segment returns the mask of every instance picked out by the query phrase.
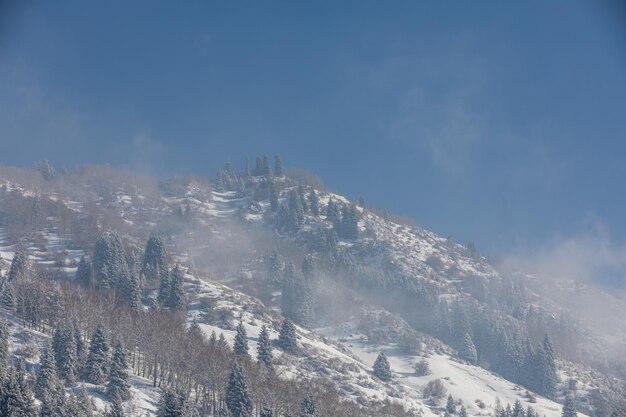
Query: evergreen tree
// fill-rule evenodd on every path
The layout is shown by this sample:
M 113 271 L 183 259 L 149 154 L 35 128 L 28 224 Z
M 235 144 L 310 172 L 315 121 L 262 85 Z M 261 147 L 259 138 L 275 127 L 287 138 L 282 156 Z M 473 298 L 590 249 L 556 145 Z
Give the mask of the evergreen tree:
M 263 325 L 260 332 L 259 336 L 259 340 L 257 346 L 257 358 L 258 362 L 263 364 L 270 369 L 272 366 L 273 355 L 272 354 L 272 348 L 269 333 L 267 327 Z
M 358 210 L 355 205 L 349 204 L 343 206 L 341 211 L 342 213 L 340 226 L 338 230 L 339 235 L 347 239 L 356 239 L 358 236 L 358 228 L 359 214 Z
M 295 190 L 291 190 L 288 195 L 287 204 L 287 217 L 285 220 L 285 225 L 287 230 L 294 233 L 298 231 L 301 227 L 304 222 L 304 210 L 301 203 L 298 192 Z
M 175 391 L 173 388 L 168 387 L 163 390 L 158 406 L 157 413 L 157 417 L 190 417 L 189 408 L 184 393 Z
M 219 340 L 218 338 L 217 346 L 219 350 L 224 352 L 226 351 L 230 351 L 230 347 L 223 333 L 220 333 Z
M 152 235 L 147 241 L 142 262 L 141 275 L 142 277 L 150 282 L 161 282 L 161 276 L 168 273 L 169 269 L 167 252 L 163 241 L 161 237 L 157 235 Z
M 314 282 L 315 268 L 313 257 L 310 255 L 306 255 L 303 261 L 301 268 L 303 276 L 306 282 L 310 285 Z
M 383 351 L 378 356 L 375 362 L 373 367 L 373 371 L 374 375 L 382 381 L 386 382 L 391 381 L 392 375 L 389 363 Z
M 8 370 L 9 346 L 9 332 L 6 320 L 1 319 L 0 322 L 0 387 L 6 375 Z
M 450 393 L 447 399 L 446 408 L 447 413 L 451 414 L 455 414 L 456 412 L 456 407 L 454 401 L 454 400 L 451 394 Z
M 0 415 L 3 417 L 34 417 L 37 415 L 34 402 L 30 391 L 27 384 L 20 373 L 19 369 L 9 368 L 3 384 L 2 395 L 0 398 Z
M 110 398 L 117 398 L 122 401 L 128 399 L 130 395 L 130 386 L 128 382 L 129 377 L 128 375 L 126 357 L 123 347 L 119 339 L 116 344 L 111 362 L 108 386 L 107 387 L 107 391 Z
M 315 403 L 313 398 L 310 394 L 306 394 L 302 400 L 300 404 L 300 417 L 314 417 L 316 414 L 316 408 Z
M 24 251 L 21 247 L 18 247 L 13 257 L 10 267 L 8 275 L 8 281 L 12 283 L 20 280 L 24 278 L 27 272 L 27 262 L 28 262 L 26 253 Z
M 283 280 L 282 291 L 281 306 L 283 315 L 287 316 L 297 323 L 304 326 L 310 325 L 313 321 L 313 297 L 311 283 L 300 274 L 296 273 L 293 265 L 290 261 L 285 267 L 285 271 Z
M 169 305 L 170 299 L 171 284 L 170 281 L 170 271 L 164 271 L 160 273 L 160 283 L 157 298 L 159 305 L 166 307 Z
M 16 306 L 14 291 L 14 287 L 13 282 L 7 279 L 3 281 L 1 298 L 0 299 L 0 304 L 5 308 L 10 311 L 14 311 Z
M 93 279 L 92 266 L 90 261 L 83 255 L 80 260 L 78 264 L 75 278 L 77 282 L 79 282 L 88 287 L 90 287 L 94 284 Z
M 115 394 L 112 398 L 112 404 L 105 414 L 105 417 L 125 417 L 126 414 L 124 412 L 121 399 L 116 395 Z
M 540 393 L 552 399 L 556 396 L 556 387 L 558 380 L 554 351 L 548 334 L 546 333 L 543 340 L 541 349 L 539 351 L 539 360 L 538 360 L 541 384 L 540 385 Z
M 275 156 L 274 167 L 274 175 L 278 177 L 282 177 L 283 175 L 283 170 L 281 158 L 279 154 L 276 154 Z
M 56 328 L 53 335 L 53 347 L 59 376 L 70 384 L 75 383 L 77 374 L 78 362 L 76 340 L 74 334 L 74 328 L 72 322 L 67 321 L 61 326 Z
M 267 278 L 270 283 L 274 284 L 278 284 L 281 282 L 282 268 L 282 259 L 277 251 L 273 251 L 267 259 Z
M 106 381 L 109 373 L 109 351 L 110 349 L 106 337 L 105 331 L 103 325 L 98 325 L 92 335 L 87 359 L 85 367 L 85 376 L 88 382 L 95 384 L 101 384 Z
M 252 175 L 256 176 L 260 176 L 264 175 L 263 170 L 263 164 L 262 159 L 258 156 L 257 155 L 255 162 L 255 167 Z
M 278 212 L 277 211 L 279 207 L 279 197 L 278 192 L 276 188 L 276 185 L 272 180 L 269 184 L 269 196 L 270 208 L 271 208 L 273 212 Z
M 123 291 L 123 286 L 129 273 L 126 255 L 122 242 L 118 235 L 114 233 L 102 235 L 102 237 L 96 241 L 93 258 L 93 272 L 96 286 L 103 289 L 116 288 Z
M 249 417 L 252 413 L 253 403 L 248 388 L 245 375 L 243 370 L 239 364 L 235 363 L 232 367 L 229 376 L 226 392 L 226 403 L 229 410 L 233 417 Z
M 511 417 L 525 417 L 525 412 L 521 403 L 518 399 L 515 402 L 511 413 Z
M 39 372 L 38 372 L 35 385 L 35 397 L 42 400 L 47 397 L 52 397 L 55 390 L 57 390 L 59 386 L 58 373 L 54 351 L 50 343 L 46 341 L 41 356 Z
M 287 317 L 283 322 L 279 333 L 278 344 L 280 348 L 287 352 L 294 353 L 297 349 L 297 341 L 296 330 L 294 325 L 292 321 Z
M 315 190 L 311 188 L 311 190 L 308 197 L 308 203 L 311 213 L 313 216 L 317 216 L 320 214 L 319 205 L 319 199 Z
M 169 301 L 167 305 L 170 309 L 180 311 L 184 309 L 186 305 L 184 290 L 183 279 L 183 272 L 177 264 L 171 272 L 170 277 Z
M 568 391 L 566 395 L 565 401 L 563 405 L 561 417 L 577 417 L 577 413 L 576 408 L 575 399 L 571 391 Z
M 271 175 L 271 170 L 269 162 L 269 159 L 267 155 L 265 155 L 263 156 L 262 165 L 262 173 L 261 175 L 268 177 L 272 176 Z
M 79 394 L 77 400 L 79 407 L 81 411 L 80 416 L 83 417 L 93 417 L 95 407 L 92 400 L 88 395 L 86 390 L 84 386 L 82 386 Z
M 472 364 L 475 364 L 477 360 L 477 355 L 475 346 L 469 333 L 465 333 L 459 353 L 460 358 Z
M 236 333 L 233 348 L 233 352 L 238 355 L 250 358 L 248 345 L 247 334 L 245 328 L 243 325 L 242 321 L 240 321 L 236 329 Z
M 335 231 L 341 227 L 341 216 L 339 208 L 336 202 L 331 198 L 328 203 L 326 211 L 326 216 L 327 220 L 333 224 Z

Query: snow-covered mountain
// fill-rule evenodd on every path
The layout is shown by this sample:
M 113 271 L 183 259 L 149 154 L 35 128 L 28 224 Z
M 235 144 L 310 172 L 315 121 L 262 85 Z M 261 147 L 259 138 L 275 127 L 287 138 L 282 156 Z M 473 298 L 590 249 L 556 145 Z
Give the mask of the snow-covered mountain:
M 601 369 L 598 362 L 597 332 L 568 315 L 567 306 L 531 282 L 536 277 L 504 275 L 471 245 L 461 245 L 404 220 L 329 192 L 305 177 L 246 175 L 223 171 L 212 181 L 199 178 L 177 178 L 160 182 L 148 177 L 116 171 L 106 167 L 86 167 L 45 179 L 37 171 L 8 168 L 0 169 L 0 255 L 5 266 L 0 269 L 5 277 L 18 246 L 24 248 L 32 264 L 44 269 L 52 280 L 74 280 L 80 258 L 92 256 L 95 240 L 104 232 L 116 231 L 130 247 L 142 248 L 150 234 L 162 235 L 170 255 L 183 268 L 187 306 L 184 316 L 188 325 L 197 324 L 208 339 L 212 332 L 222 333 L 232 346 L 238 321 L 244 325 L 253 353 L 263 324 L 276 340 L 283 318 L 280 276 L 271 276 L 270 258 L 279 259 L 281 274 L 287 263 L 298 264 L 308 257 L 316 264 L 312 285 L 314 319 L 297 329 L 299 353 L 292 354 L 275 349 L 277 375 L 286 380 L 322 380 L 332 384 L 341 397 L 362 405 L 391 402 L 416 415 L 431 416 L 444 414 L 448 394 L 472 416 L 487 416 L 516 401 L 548 417 L 560 415 L 565 392 L 575 391 L 580 415 L 601 415 L 598 392 L 615 408 L 624 394 L 619 369 Z M 502 326 L 501 334 L 514 340 L 521 335 L 538 344 L 546 331 L 554 338 L 559 378 L 553 398 L 548 399 L 519 384 L 504 377 L 511 375 L 488 349 L 492 328 Z M 150 379 L 132 375 L 132 398 L 124 404 L 130 415 L 155 415 L 160 392 Z M 50 336 L 32 329 L 25 329 L 18 315 L 5 311 L 11 330 L 11 349 L 17 356 Z M 385 351 L 394 378 L 385 383 L 371 372 L 377 354 Z M 459 326 L 471 334 L 479 354 L 475 360 L 467 360 L 457 339 Z M 96 386 L 86 385 L 100 410 L 110 401 Z M 427 384 L 439 379 L 446 394 L 429 395 Z M 424 376 L 415 373 L 415 365 L 424 359 L 431 371 Z M 604 365 L 614 366 L 620 362 L 605 356 Z M 28 360 L 35 368 L 39 357 L 33 353 Z M 328 208 L 336 204 L 340 218 Z M 621 301 L 602 292 L 617 305 Z M 312 209 L 311 197 L 318 208 Z

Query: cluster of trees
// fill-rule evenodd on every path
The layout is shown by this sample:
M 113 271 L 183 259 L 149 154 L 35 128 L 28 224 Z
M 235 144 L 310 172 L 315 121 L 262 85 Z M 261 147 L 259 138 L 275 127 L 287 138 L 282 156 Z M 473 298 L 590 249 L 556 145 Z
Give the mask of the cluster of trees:
M 342 204 L 331 199 L 326 209 L 326 214 L 327 218 L 333 225 L 335 231 L 340 238 L 349 239 L 357 239 L 359 231 L 358 226 L 360 215 L 356 205 L 352 204 Z
M 160 307 L 176 310 L 182 310 L 186 305 L 184 290 L 183 270 L 177 265 L 170 269 L 170 262 L 162 238 L 158 236 L 151 236 L 146 244 L 142 260 L 134 248 L 126 249 L 120 237 L 114 233 L 107 233 L 100 237 L 96 242 L 92 258 L 82 257 L 77 268 L 76 279 L 86 285 L 101 290 L 113 290 L 117 300 L 130 306 L 131 310 L 137 312 L 142 308 L 146 294 L 158 283 L 158 294 L 156 301 Z M 155 302 L 151 299 L 149 304 Z
M 243 192 L 249 185 L 258 183 L 260 177 L 265 187 L 272 183 L 274 177 L 279 178 L 284 177 L 284 173 L 281 156 L 276 154 L 274 158 L 274 169 L 270 165 L 270 161 L 268 155 L 258 156 L 257 155 L 254 168 L 250 169 L 248 159 L 246 159 L 243 171 L 238 173 L 233 168 L 232 164 L 228 161 L 225 165 L 224 169 L 219 170 L 216 175 L 214 181 L 214 187 L 217 192 L 232 191 L 236 191 Z

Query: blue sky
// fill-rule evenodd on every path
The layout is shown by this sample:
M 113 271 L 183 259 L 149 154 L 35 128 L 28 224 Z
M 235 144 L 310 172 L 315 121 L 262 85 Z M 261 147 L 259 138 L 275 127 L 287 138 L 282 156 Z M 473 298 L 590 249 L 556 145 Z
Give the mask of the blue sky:
M 329 188 L 352 197 L 363 196 L 369 204 L 413 217 L 420 225 L 460 241 L 475 240 L 484 253 L 497 254 L 590 233 L 621 245 L 626 231 L 626 37 L 624 9 L 616 2 L 563 1 L 489 2 L 444 1 L 420 2 L 116 2 L 21 2 L 28 5 L 0 7 L 0 163 L 26 166 L 43 157 L 68 168 L 87 162 L 103 163 L 165 175 L 195 173 L 210 175 L 228 159 L 240 167 L 246 155 L 281 152 L 285 165 L 309 168 L 321 176 Z

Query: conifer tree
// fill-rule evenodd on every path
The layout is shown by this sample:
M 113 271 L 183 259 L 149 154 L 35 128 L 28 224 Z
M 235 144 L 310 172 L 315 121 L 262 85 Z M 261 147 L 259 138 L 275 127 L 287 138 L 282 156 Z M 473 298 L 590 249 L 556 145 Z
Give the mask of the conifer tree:
M 95 282 L 97 287 L 102 289 L 115 288 L 119 289 L 123 291 L 123 284 L 128 274 L 128 266 L 125 251 L 121 240 L 117 234 L 113 233 L 109 233 L 104 235 L 98 239 L 95 246 L 92 265 Z
M 392 375 L 389 363 L 383 351 L 378 356 L 375 362 L 373 367 L 373 371 L 374 375 L 382 381 L 386 382 L 391 381 Z
M 186 305 L 184 290 L 183 279 L 183 272 L 177 264 L 171 272 L 170 277 L 170 285 L 168 302 L 167 306 L 173 310 L 180 311 L 184 309 Z
M 20 280 L 24 278 L 26 274 L 27 270 L 27 263 L 28 261 L 27 256 L 22 247 L 18 247 L 13 257 L 10 267 L 8 275 L 8 281 L 12 283 Z
M 170 271 L 164 272 L 166 271 L 160 273 L 160 283 L 157 298 L 159 305 L 166 307 L 169 305 L 170 299 L 171 284 L 170 281 Z
M 168 257 L 165 245 L 161 237 L 157 235 L 152 235 L 147 241 L 142 262 L 141 275 L 144 279 L 150 282 L 160 282 L 162 274 L 167 274 L 169 270 Z
M 41 356 L 39 372 L 38 372 L 35 385 L 35 397 L 43 401 L 45 397 L 52 397 L 55 390 L 57 390 L 59 386 L 58 373 L 54 351 L 49 341 L 45 343 Z
M 74 330 L 72 322 L 66 321 L 64 324 L 56 328 L 53 335 L 53 347 L 59 375 L 61 378 L 71 384 L 76 381 L 78 362 L 76 340 L 74 336 Z
M 16 306 L 14 291 L 14 286 L 12 281 L 5 279 L 2 286 L 2 292 L 0 300 L 0 304 L 5 308 L 10 311 L 14 311 Z
M 79 282 L 88 287 L 90 287 L 94 284 L 93 279 L 92 266 L 90 261 L 83 255 L 80 260 L 78 264 L 75 278 L 77 282 Z
M 109 373 L 109 350 L 110 350 L 103 325 L 98 325 L 95 330 L 91 338 L 88 355 L 85 367 L 85 376 L 88 382 L 95 384 L 101 384 L 106 381 Z
M 2 387 L 2 394 L 0 398 L 0 415 L 4 417 L 36 417 L 36 410 L 32 395 L 25 380 L 23 378 L 23 372 L 21 373 L 18 368 L 9 368 Z M 18 366 L 24 366 L 20 364 Z
M 268 177 L 272 176 L 271 175 L 271 170 L 268 157 L 266 154 L 263 156 L 262 165 L 262 173 L 261 175 Z
M 1 319 L 0 322 L 0 387 L 6 375 L 8 370 L 9 346 L 9 332 L 6 320 Z
M 248 345 L 247 334 L 245 328 L 242 321 L 240 321 L 236 329 L 236 333 L 234 341 L 233 352 L 237 355 L 246 357 L 250 358 Z
M 270 283 L 275 284 L 279 284 L 282 280 L 281 281 L 282 269 L 282 259 L 277 251 L 273 251 L 267 258 L 267 278 Z
M 218 339 L 217 346 L 220 351 L 230 351 L 230 347 L 223 333 L 220 333 L 220 335 Z
M 270 369 L 272 366 L 272 359 L 273 359 L 271 342 L 268 329 L 264 324 L 260 330 L 259 339 L 257 346 L 257 359 L 259 363 L 261 363 Z
M 252 174 L 254 176 L 260 176 L 264 175 L 263 172 L 263 163 L 261 157 L 257 156 L 255 162 L 255 166 L 254 170 Z
M 316 408 L 315 403 L 313 398 L 310 394 L 306 394 L 303 398 L 300 404 L 300 417 L 314 417 L 316 414 Z
M 273 212 L 277 212 L 277 211 L 279 207 L 279 197 L 278 192 L 275 184 L 272 180 L 269 184 L 269 197 L 270 207 Z
M 81 417 L 93 417 L 94 413 L 95 405 L 94 407 L 93 401 L 88 395 L 86 390 L 84 386 L 82 386 L 77 399 L 78 404 L 81 411 Z
M 518 398 L 516 400 L 513 407 L 511 417 L 525 417 L 525 412 L 521 403 Z
M 282 177 L 283 175 L 283 170 L 281 156 L 278 154 L 275 155 L 274 168 L 274 175 L 278 177 Z
M 110 408 L 109 408 L 105 414 L 105 417 L 125 417 L 126 415 L 124 412 L 121 399 L 116 395 L 113 395 L 111 403 L 112 403 Z
M 108 395 L 112 398 L 117 398 L 122 401 L 128 399 L 130 395 L 130 386 L 128 382 L 129 377 L 128 375 L 126 357 L 121 341 L 118 340 L 116 344 L 111 362 L 109 380 L 107 388 Z
M 477 355 L 475 346 L 469 333 L 465 333 L 459 353 L 460 358 L 472 364 L 475 364 L 477 360 Z
M 308 202 L 309 208 L 313 216 L 317 216 L 320 214 L 319 205 L 319 199 L 315 190 L 311 189 L 310 193 L 309 191 Z
M 454 400 L 451 394 L 450 393 L 447 399 L 446 408 L 447 413 L 451 414 L 455 414 L 456 412 L 456 407 L 454 401 Z
M 339 208 L 336 202 L 331 198 L 328 203 L 326 211 L 326 216 L 327 220 L 331 222 L 336 232 L 341 226 L 341 216 Z
M 158 406 L 157 413 L 157 417 L 190 417 L 189 408 L 185 396 L 182 392 L 178 392 L 172 388 L 166 387 L 162 392 Z
M 294 325 L 292 321 L 287 317 L 283 322 L 279 333 L 278 344 L 280 348 L 287 352 L 294 353 L 297 349 L 297 343 L 296 330 Z
M 540 393 L 551 399 L 555 397 L 556 391 L 556 387 L 558 380 L 554 352 L 550 339 L 547 333 L 546 333 L 543 340 L 541 349 L 540 350 L 538 363 L 540 368 L 540 376 L 541 382 L 540 389 Z
M 561 417 L 577 417 L 577 413 L 576 408 L 575 399 L 571 391 L 568 391 L 563 405 Z
M 229 374 L 228 383 L 226 391 L 226 402 L 228 409 L 233 417 L 247 417 L 251 416 L 253 404 L 248 388 L 244 371 L 238 363 L 234 363 Z

